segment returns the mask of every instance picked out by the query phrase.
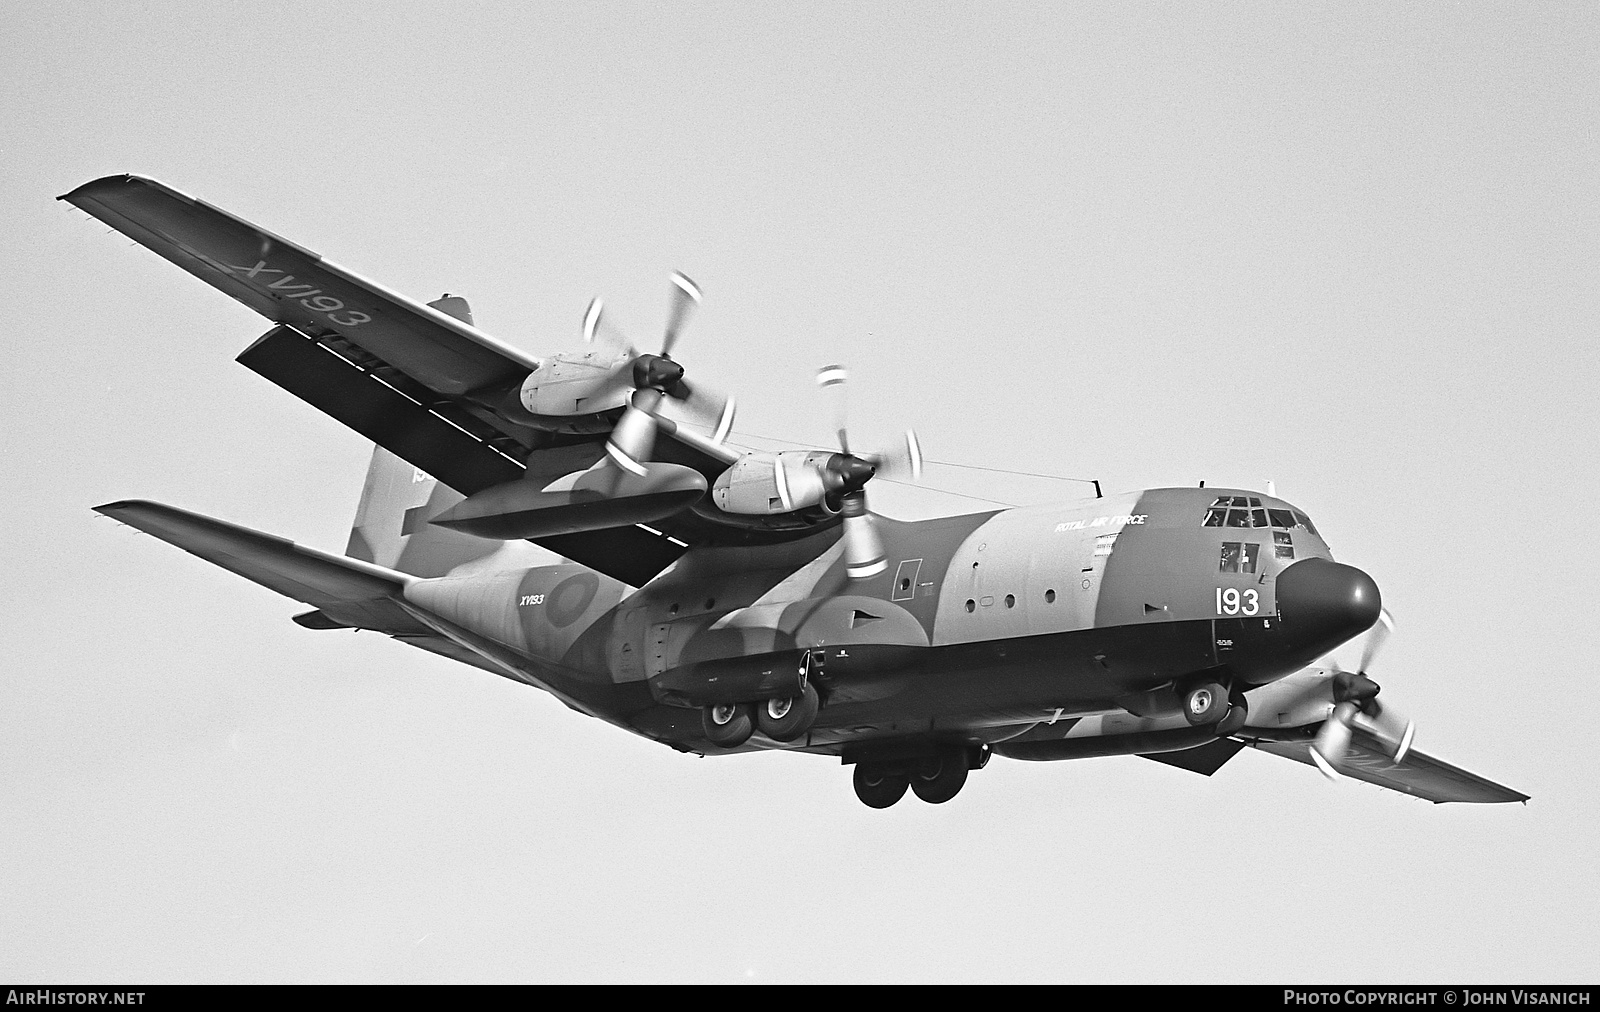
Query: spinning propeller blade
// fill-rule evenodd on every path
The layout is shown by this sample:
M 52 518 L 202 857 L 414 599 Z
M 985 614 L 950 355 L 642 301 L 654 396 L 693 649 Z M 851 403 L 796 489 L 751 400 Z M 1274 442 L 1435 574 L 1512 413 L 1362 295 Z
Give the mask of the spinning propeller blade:
M 886 453 L 855 455 L 850 452 L 846 417 L 848 372 L 842 365 L 823 366 L 817 373 L 817 385 L 830 393 L 833 401 L 834 422 L 841 453 L 830 459 L 823 475 L 824 483 L 839 496 L 844 527 L 843 536 L 847 575 L 853 579 L 869 578 L 882 572 L 888 567 L 883 546 L 867 504 L 864 484 L 881 471 L 900 471 L 920 479 L 922 463 L 920 444 L 913 430 L 907 430 L 904 450 Z
M 731 429 L 734 416 L 734 401 L 686 383 L 683 367 L 671 359 L 670 352 L 676 343 L 691 307 L 701 301 L 700 289 L 684 275 L 676 272 L 672 275 L 673 297 L 660 354 L 639 354 L 629 340 L 607 325 L 599 299 L 593 301 L 585 315 L 585 339 L 615 348 L 628 356 L 614 369 L 619 381 L 630 381 L 635 391 L 624 414 L 614 428 L 605 450 L 615 465 L 641 476 L 653 451 L 659 422 L 666 416 L 662 409 L 668 398 L 682 407 L 678 412 L 685 421 L 715 430 L 711 441 L 721 444 Z
M 700 302 L 702 297 L 700 289 L 682 273 L 674 272 L 671 278 L 673 286 L 673 300 L 664 336 L 661 356 L 668 356 L 678 337 L 680 329 L 692 307 Z
M 1367 672 L 1394 628 L 1393 618 L 1387 610 L 1382 610 L 1378 622 L 1369 631 L 1358 672 L 1336 671 L 1331 678 L 1335 706 L 1311 746 L 1312 757 L 1319 769 L 1331 779 L 1338 779 L 1337 767 L 1343 762 L 1350 743 L 1353 728 L 1359 728 L 1375 737 L 1388 748 L 1394 762 L 1399 763 L 1410 749 L 1415 733 L 1415 724 L 1378 700 L 1381 687 L 1367 676 Z

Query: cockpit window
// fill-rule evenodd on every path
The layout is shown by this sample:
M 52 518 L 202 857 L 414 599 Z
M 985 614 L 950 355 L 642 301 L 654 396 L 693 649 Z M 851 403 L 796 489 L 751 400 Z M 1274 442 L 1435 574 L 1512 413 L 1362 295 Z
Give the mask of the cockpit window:
M 1292 541 L 1292 536 L 1289 532 L 1275 530 L 1273 534 L 1275 551 L 1275 558 L 1293 560 L 1295 556 Z
M 1203 527 L 1245 528 L 1273 528 L 1286 531 L 1300 527 L 1319 537 L 1319 533 L 1307 515 L 1298 510 L 1262 507 L 1262 501 L 1259 497 L 1236 496 L 1221 496 L 1214 499 L 1204 516 Z
M 1308 517 L 1304 513 L 1294 510 L 1293 515 L 1299 525 L 1303 526 L 1312 534 L 1320 538 L 1320 535 Z

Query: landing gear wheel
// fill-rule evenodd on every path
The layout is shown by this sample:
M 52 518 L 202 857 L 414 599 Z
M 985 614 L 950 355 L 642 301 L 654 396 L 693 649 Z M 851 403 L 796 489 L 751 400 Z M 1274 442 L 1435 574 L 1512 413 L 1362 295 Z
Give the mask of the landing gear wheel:
M 944 754 L 925 763 L 911 779 L 911 787 L 917 797 L 930 804 L 941 804 L 954 798 L 959 792 L 967 779 L 968 767 L 964 756 L 957 754 Z
M 900 774 L 890 774 L 870 764 L 857 764 L 853 774 L 853 785 L 859 799 L 870 808 L 881 809 L 891 807 L 903 797 L 909 784 L 909 778 Z
M 712 744 L 722 748 L 735 748 L 745 743 L 755 730 L 755 720 L 751 704 L 714 704 L 702 708 L 702 723 L 705 736 Z
M 1228 692 L 1222 685 L 1212 682 L 1199 685 L 1190 690 L 1184 697 L 1184 715 L 1190 725 L 1199 726 L 1217 723 L 1226 715 L 1230 705 Z
M 762 734 L 776 741 L 787 742 L 796 740 L 809 729 L 817 714 L 820 702 L 817 690 L 808 682 L 796 696 L 769 699 L 756 705 L 756 722 Z

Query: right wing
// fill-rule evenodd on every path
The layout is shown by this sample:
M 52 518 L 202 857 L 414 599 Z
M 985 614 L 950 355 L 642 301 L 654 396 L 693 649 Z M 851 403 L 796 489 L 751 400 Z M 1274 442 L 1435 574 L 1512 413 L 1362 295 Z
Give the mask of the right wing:
M 539 362 L 454 317 L 416 302 L 322 259 L 319 255 L 218 208 L 152 180 L 134 175 L 115 175 L 89 182 L 58 198 L 75 205 L 269 319 L 317 337 L 331 331 L 447 397 L 519 383 Z
M 239 362 L 466 495 L 522 478 L 545 481 L 587 468 L 602 458 L 612 419 L 598 416 L 556 432 L 510 418 L 502 407 L 539 362 L 475 328 L 446 300 L 424 306 L 324 260 L 320 256 L 234 215 L 150 179 L 118 174 L 87 183 L 61 197 L 278 324 L 240 355 Z M 775 543 L 804 537 L 833 521 L 734 517 L 709 509 L 689 508 L 649 526 L 634 525 L 535 539 L 543 547 L 633 586 L 642 586 L 683 554 L 690 545 Z M 658 439 L 654 459 L 695 468 L 712 483 L 728 465 L 682 439 Z

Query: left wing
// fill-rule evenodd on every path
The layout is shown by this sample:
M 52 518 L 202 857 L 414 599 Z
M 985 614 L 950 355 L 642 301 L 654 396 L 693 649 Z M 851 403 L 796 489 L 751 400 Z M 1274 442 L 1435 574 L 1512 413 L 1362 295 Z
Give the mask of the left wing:
M 1428 800 L 1436 804 L 1451 802 L 1485 803 L 1526 802 L 1529 796 L 1444 762 L 1415 749 L 1408 751 L 1401 762 L 1395 763 L 1377 740 L 1357 730 L 1339 770 L 1340 774 L 1385 788 Z M 1311 741 L 1288 742 L 1255 740 L 1248 743 L 1258 749 L 1315 767 L 1310 754 Z
M 1528 796 L 1410 748 L 1399 763 L 1392 760 L 1393 744 L 1385 745 L 1357 724 L 1344 758 L 1337 765 L 1337 774 L 1438 803 L 1455 802 L 1494 803 L 1530 800 Z M 1247 723 L 1233 737 L 1260 750 L 1320 768 L 1310 753 L 1315 736 L 1334 708 L 1332 692 L 1333 667 L 1312 665 L 1247 693 L 1250 713 Z

